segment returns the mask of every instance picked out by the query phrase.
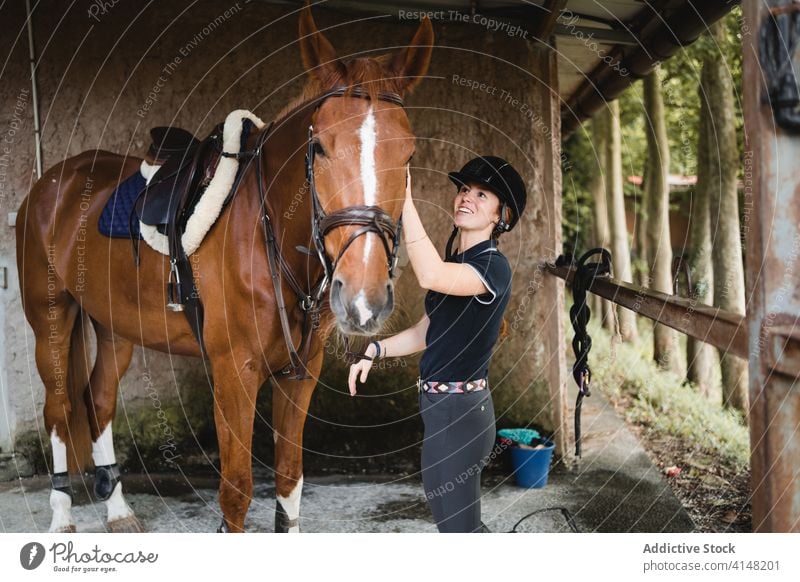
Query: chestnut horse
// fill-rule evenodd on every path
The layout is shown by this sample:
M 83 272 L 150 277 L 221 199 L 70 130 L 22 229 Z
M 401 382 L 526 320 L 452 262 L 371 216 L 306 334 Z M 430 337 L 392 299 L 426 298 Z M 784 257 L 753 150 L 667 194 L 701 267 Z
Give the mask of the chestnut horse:
M 323 360 L 325 341 L 336 325 L 344 334 L 375 334 L 393 308 L 393 284 L 386 256 L 393 251 L 379 230 L 351 217 L 366 209 L 399 226 L 408 165 L 415 141 L 400 98 L 427 73 L 434 39 L 430 21 L 424 19 L 410 44 L 399 52 L 374 58 L 339 59 L 329 41 L 317 30 L 308 5 L 300 16 L 300 49 L 308 80 L 301 96 L 246 145 L 258 149 L 234 196 L 190 260 L 205 313 L 202 341 L 213 374 L 215 419 L 221 467 L 219 501 L 222 512 L 220 531 L 242 532 L 253 489 L 251 450 L 257 391 L 268 378 L 273 379 L 273 426 L 275 443 L 276 531 L 299 531 L 299 504 L 303 481 L 302 446 L 304 420 Z M 51 531 L 74 531 L 69 471 L 83 471 L 93 462 L 96 472 L 95 493 L 106 502 L 108 531 L 141 531 L 141 525 L 124 499 L 111 435 L 119 381 L 131 362 L 134 344 L 169 353 L 201 357 L 202 350 L 183 314 L 165 309 L 169 259 L 142 244 L 139 266 L 134 266 L 129 240 L 104 238 L 94 225 L 120 178 L 137 172 L 142 160 L 102 151 L 87 151 L 52 167 L 34 186 L 18 211 L 17 250 L 23 308 L 36 337 L 35 362 L 45 387 L 44 423 L 52 445 Z M 305 316 L 285 273 L 302 283 L 323 280 L 328 266 L 331 292 L 320 296 L 319 323 L 312 332 L 305 380 L 279 375 L 290 360 L 289 334 L 294 347 L 300 344 Z M 286 272 L 272 279 L 264 221 L 270 222 Z M 276 290 L 286 298 L 287 334 L 283 333 Z M 98 344 L 93 364 L 86 343 L 90 321 Z M 312 164 L 304 162 L 309 150 Z

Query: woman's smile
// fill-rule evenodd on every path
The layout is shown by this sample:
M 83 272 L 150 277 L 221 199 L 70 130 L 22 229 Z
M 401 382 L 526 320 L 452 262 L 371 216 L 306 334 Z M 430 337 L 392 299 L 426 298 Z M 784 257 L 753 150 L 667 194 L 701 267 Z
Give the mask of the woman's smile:
M 454 221 L 457 226 L 481 230 L 494 222 L 499 217 L 499 198 L 493 193 L 476 185 L 463 185 L 456 197 L 454 203 Z

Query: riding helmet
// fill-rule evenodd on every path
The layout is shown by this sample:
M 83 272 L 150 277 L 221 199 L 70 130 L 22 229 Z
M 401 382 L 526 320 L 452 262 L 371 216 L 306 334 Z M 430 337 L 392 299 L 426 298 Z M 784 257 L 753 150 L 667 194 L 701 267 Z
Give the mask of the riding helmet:
M 499 197 L 502 203 L 510 208 L 512 215 L 509 223 L 505 223 L 501 211 L 501 230 L 507 232 L 515 226 L 523 212 L 526 205 L 527 195 L 524 181 L 517 171 L 504 159 L 493 156 L 481 156 L 471 160 L 457 172 L 450 172 L 448 176 L 458 188 L 467 183 L 476 183 L 489 189 Z

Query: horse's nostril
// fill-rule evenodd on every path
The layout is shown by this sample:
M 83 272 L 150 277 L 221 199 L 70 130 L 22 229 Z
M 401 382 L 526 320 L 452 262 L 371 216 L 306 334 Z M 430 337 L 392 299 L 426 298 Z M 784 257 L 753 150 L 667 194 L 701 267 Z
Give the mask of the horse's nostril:
M 386 302 L 382 310 L 381 316 L 388 317 L 393 310 L 393 287 L 390 283 L 387 288 Z
M 330 295 L 331 307 L 336 311 L 340 309 L 343 310 L 344 306 L 341 295 L 342 295 L 343 282 L 337 278 L 332 281 L 331 286 Z

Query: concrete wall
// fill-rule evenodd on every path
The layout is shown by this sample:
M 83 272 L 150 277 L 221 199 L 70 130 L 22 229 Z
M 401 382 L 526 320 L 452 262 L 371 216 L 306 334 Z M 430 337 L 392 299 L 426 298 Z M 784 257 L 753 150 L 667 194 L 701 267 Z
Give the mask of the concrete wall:
M 45 168 L 91 147 L 140 154 L 148 144 L 148 128 L 163 124 L 177 124 L 203 136 L 232 109 L 249 108 L 268 120 L 299 90 L 303 76 L 296 42 L 297 17 L 284 7 L 240 2 L 163 2 L 141 13 L 127 1 L 102 9 L 99 3 L 79 0 L 65 16 L 60 2 L 40 1 L 35 18 Z M 555 284 L 544 284 L 540 261 L 560 252 L 560 169 L 553 168 L 552 135 L 552 103 L 558 103 L 547 87 L 555 76 L 553 59 L 542 58 L 528 41 L 468 24 L 436 21 L 437 44 L 428 78 L 408 100 L 410 120 L 419 138 L 414 170 L 415 194 L 433 241 L 442 249 L 450 230 L 449 213 L 454 190 L 445 175 L 478 153 L 506 156 L 521 172 L 528 182 L 529 206 L 523 222 L 500 245 L 515 270 L 514 295 L 506 314 L 511 335 L 499 344 L 491 375 L 500 426 L 534 423 L 550 431 L 560 424 L 552 391 L 563 386 L 563 331 L 551 331 L 563 321 L 562 298 Z M 4 399 L 0 401 L 10 420 L 8 437 L 30 456 L 41 453 L 36 428 L 41 426 L 42 387 L 34 366 L 32 337 L 21 312 L 14 255 L 14 230 L 4 218 L 18 206 L 33 180 L 33 127 L 22 3 L 6 3 L 0 11 L 5 33 L 0 38 L 0 54 L 9 58 L 2 72 L 0 131 L 16 125 L 0 192 L 0 266 L 8 269 L 8 288 L 1 291 L 4 341 L 0 364 Z M 416 414 L 416 393 L 411 384 L 418 374 L 416 358 L 394 360 L 372 375 L 364 393 L 388 395 L 380 399 L 353 399 L 345 395 L 344 368 L 333 344 L 306 431 L 307 463 L 328 466 L 332 454 L 352 455 L 353 451 L 378 464 L 407 457 L 419 441 L 420 423 Z M 167 409 L 171 432 L 180 443 L 182 459 L 214 459 L 211 394 L 200 362 L 137 350 L 133 364 L 122 383 L 117 429 L 119 449 L 130 464 L 160 462 L 159 447 L 169 438 L 155 414 Z M 411 39 L 418 23 L 388 18 L 353 23 L 359 17 L 317 9 L 315 18 L 342 55 L 402 45 Z M 389 329 L 399 330 L 422 315 L 422 295 L 404 259 L 397 304 Z M 269 394 L 263 390 L 255 451 L 270 465 Z M 133 455 L 133 439 L 140 449 Z

